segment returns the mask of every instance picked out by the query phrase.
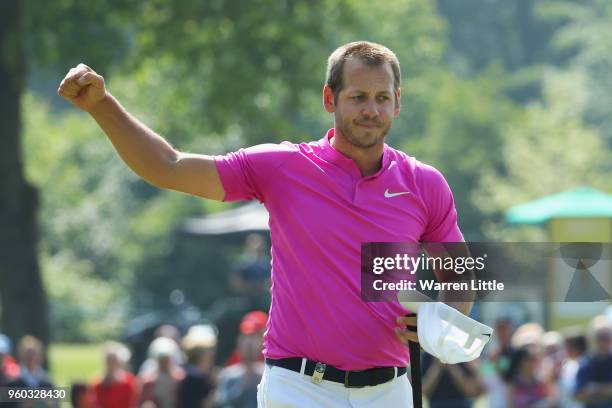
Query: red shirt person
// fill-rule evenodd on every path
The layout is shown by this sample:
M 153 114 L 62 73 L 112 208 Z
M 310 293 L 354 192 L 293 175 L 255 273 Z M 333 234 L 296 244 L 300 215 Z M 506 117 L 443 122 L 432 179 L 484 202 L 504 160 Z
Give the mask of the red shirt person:
M 134 375 L 125 369 L 126 365 L 130 358 L 130 352 L 126 347 L 118 343 L 108 343 L 105 349 L 105 373 L 103 378 L 94 382 L 92 386 L 92 396 L 94 407 L 99 408 L 132 408 L 137 406 L 139 392 L 137 383 Z
M 267 313 L 260 311 L 253 311 L 248 313 L 242 318 L 239 329 L 241 335 L 263 334 L 265 330 L 268 317 Z M 230 366 L 242 362 L 243 358 L 239 347 L 236 347 L 226 363 L 226 366 Z M 259 353 L 257 357 L 257 361 L 264 361 L 263 353 Z

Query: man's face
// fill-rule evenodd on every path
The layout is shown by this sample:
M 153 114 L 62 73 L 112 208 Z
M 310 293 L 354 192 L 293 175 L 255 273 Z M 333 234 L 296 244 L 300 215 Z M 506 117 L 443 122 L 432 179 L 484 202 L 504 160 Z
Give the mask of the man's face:
M 243 334 L 239 337 L 238 344 L 239 349 L 241 354 L 244 361 L 250 363 L 256 361 L 258 357 L 261 353 L 263 344 L 263 333 L 261 332 L 248 335 Z
M 105 357 L 106 372 L 110 373 L 114 372 L 119 366 L 119 361 L 117 357 L 112 354 L 108 354 Z
M 598 353 L 604 356 L 612 355 L 612 327 L 604 327 L 597 330 L 595 337 L 597 350 Z
M 29 368 L 36 368 L 40 366 L 42 361 L 42 357 L 41 352 L 37 349 L 32 347 L 28 348 L 24 351 L 23 364 Z
M 350 58 L 345 61 L 343 69 L 343 87 L 334 100 L 328 86 L 324 92 L 325 105 L 327 110 L 334 113 L 336 126 L 346 141 L 358 148 L 369 148 L 382 143 L 391 126 L 393 120 L 399 113 L 399 91 L 394 92 L 394 78 L 391 66 L 387 63 L 373 66 L 367 65 L 357 58 Z
M 512 335 L 514 330 L 513 331 L 513 326 L 511 322 L 507 320 L 499 320 L 496 324 L 495 330 L 497 339 L 501 344 L 502 346 L 506 346 L 510 344 Z

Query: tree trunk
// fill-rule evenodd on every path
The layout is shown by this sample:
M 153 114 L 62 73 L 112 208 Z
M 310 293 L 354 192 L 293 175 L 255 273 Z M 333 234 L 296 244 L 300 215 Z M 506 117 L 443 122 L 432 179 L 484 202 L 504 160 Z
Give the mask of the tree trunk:
M 47 314 L 47 299 L 43 286 L 37 256 L 37 190 L 26 182 L 24 176 L 20 137 L 20 99 L 25 80 L 26 64 L 23 52 L 20 6 L 20 0 L 5 0 L 0 3 L 0 291 L 1 323 L 0 330 L 17 342 L 25 333 L 33 335 L 48 343 L 49 333 Z

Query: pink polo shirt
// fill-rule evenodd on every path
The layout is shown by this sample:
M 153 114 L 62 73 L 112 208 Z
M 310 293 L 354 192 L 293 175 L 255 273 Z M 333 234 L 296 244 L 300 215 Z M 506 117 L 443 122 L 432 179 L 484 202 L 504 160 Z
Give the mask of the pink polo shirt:
M 381 366 L 406 366 L 409 360 L 408 347 L 397 340 L 394 330 L 397 316 L 406 314 L 406 310 L 397 302 L 364 302 L 361 297 L 361 242 L 462 242 L 451 190 L 440 172 L 385 144 L 382 168 L 372 176 L 362 177 L 355 162 L 334 149 L 329 142 L 334 130 L 330 129 L 322 140 L 305 143 L 288 143 L 258 145 L 214 158 L 226 194 L 225 201 L 259 199 L 268 209 L 272 249 L 272 300 L 264 343 L 264 355 L 269 358 L 304 357 L 346 370 L 359 370 Z M 392 195 L 399 192 L 410 194 Z

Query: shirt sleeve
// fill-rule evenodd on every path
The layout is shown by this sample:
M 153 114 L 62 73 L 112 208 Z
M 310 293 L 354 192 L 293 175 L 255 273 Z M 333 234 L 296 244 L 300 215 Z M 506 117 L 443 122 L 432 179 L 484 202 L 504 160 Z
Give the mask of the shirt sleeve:
M 427 225 L 424 232 L 421 237 L 421 242 L 462 242 L 464 239 L 457 222 L 457 214 L 451 189 L 442 174 L 436 169 L 427 165 L 422 165 L 420 178 L 424 201 L 428 215 Z
M 269 181 L 274 175 L 275 170 L 279 168 L 297 149 L 290 143 L 264 144 L 242 149 L 222 156 L 214 156 L 215 164 L 225 192 L 224 201 L 250 200 L 255 199 L 264 203 L 270 185 Z

